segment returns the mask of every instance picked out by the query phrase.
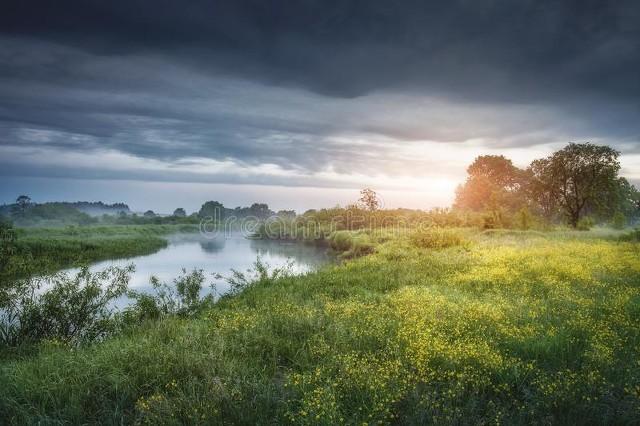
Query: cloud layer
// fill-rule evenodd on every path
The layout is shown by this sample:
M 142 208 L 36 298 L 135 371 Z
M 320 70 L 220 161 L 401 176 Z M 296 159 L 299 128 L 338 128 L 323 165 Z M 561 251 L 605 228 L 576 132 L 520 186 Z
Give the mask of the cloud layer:
M 180 5 L 174 2 L 118 1 L 85 1 L 10 2 L 0 19 L 0 175 L 258 184 L 347 188 L 371 182 L 390 188 L 412 186 L 420 179 L 461 179 L 465 163 L 481 152 L 501 152 L 526 164 L 533 153 L 544 153 L 571 140 L 589 140 L 615 145 L 633 160 L 640 154 L 640 7 L 634 1 L 474 2 L 301 1 L 282 6 L 260 1 L 196 2 Z

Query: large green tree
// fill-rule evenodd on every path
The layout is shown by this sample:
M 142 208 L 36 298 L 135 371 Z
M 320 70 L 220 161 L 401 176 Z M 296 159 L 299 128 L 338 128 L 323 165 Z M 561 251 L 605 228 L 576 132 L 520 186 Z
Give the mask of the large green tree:
M 619 187 L 618 173 L 620 169 L 619 152 L 607 146 L 601 146 L 590 143 L 570 143 L 569 145 L 546 158 L 534 161 L 529 169 L 536 183 L 536 191 L 539 203 L 543 200 L 552 200 L 559 209 L 563 212 L 571 226 L 576 227 L 584 212 L 588 209 L 595 211 L 601 211 L 607 208 L 607 201 Z
M 522 198 L 522 190 L 525 176 L 524 171 L 513 165 L 512 161 L 503 156 L 487 155 L 477 157 L 473 163 L 467 168 L 468 177 L 464 185 L 459 186 L 456 192 L 455 208 L 479 211 L 490 208 L 495 204 L 510 210 L 515 210 L 521 207 L 524 202 Z

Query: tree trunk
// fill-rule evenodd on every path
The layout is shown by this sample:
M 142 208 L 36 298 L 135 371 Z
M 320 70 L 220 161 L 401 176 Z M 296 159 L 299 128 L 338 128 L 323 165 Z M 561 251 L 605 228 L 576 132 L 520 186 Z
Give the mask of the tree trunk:
M 570 224 L 574 229 L 578 227 L 577 226 L 579 221 L 579 216 L 580 216 L 579 212 L 571 212 L 569 218 L 569 222 Z

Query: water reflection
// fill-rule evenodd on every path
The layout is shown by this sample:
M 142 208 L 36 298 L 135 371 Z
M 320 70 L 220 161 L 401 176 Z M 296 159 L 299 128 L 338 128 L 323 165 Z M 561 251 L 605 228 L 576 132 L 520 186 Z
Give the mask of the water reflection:
M 224 250 L 225 243 L 225 239 L 217 239 L 213 240 L 209 240 L 201 241 L 199 243 L 203 251 L 207 252 L 208 253 L 216 253 L 221 251 Z
M 262 240 L 250 240 L 250 246 L 259 256 L 291 258 L 295 261 L 309 266 L 318 267 L 328 262 L 328 258 L 325 250 L 316 246 L 299 243 Z
M 99 270 L 111 265 L 123 266 L 130 263 L 135 264 L 136 270 L 131 278 L 130 287 L 138 291 L 153 291 L 148 281 L 153 274 L 163 281 L 170 282 L 180 274 L 183 268 L 187 270 L 203 269 L 210 283 L 215 283 L 217 292 L 221 294 L 228 290 L 228 284 L 222 280 L 215 279 L 214 274 L 228 275 L 231 269 L 244 271 L 252 266 L 258 256 L 265 263 L 274 268 L 291 264 L 293 273 L 305 273 L 331 261 L 323 248 L 295 243 L 255 240 L 247 239 L 239 234 L 221 235 L 213 239 L 205 238 L 198 234 L 182 234 L 169 236 L 169 246 L 153 254 L 127 259 L 104 261 L 92 265 L 92 270 Z M 116 304 L 125 305 L 129 302 L 124 299 Z

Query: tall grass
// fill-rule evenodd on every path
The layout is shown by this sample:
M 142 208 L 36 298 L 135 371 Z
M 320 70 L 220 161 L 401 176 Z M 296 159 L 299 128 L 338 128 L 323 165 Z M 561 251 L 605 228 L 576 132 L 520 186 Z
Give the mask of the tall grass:
M 420 229 L 415 231 L 410 234 L 410 240 L 416 247 L 420 248 L 441 249 L 458 246 L 466 245 L 467 241 L 460 230 L 453 229 L 432 227 L 427 229 Z
M 250 286 L 237 296 L 225 298 L 195 319 L 172 318 L 146 323 L 125 335 L 74 351 L 51 343 L 43 346 L 38 356 L 5 362 L 0 368 L 0 417 L 8 424 L 36 423 L 261 424 L 270 423 L 321 424 L 422 424 L 426 423 L 465 424 L 507 423 L 514 424 L 637 424 L 640 420 L 640 262 L 637 243 L 608 240 L 497 234 L 464 236 L 472 241 L 466 251 L 451 243 L 427 250 L 412 243 L 411 238 L 397 237 L 382 243 L 375 241 L 375 253 L 300 277 L 284 277 L 264 285 Z

